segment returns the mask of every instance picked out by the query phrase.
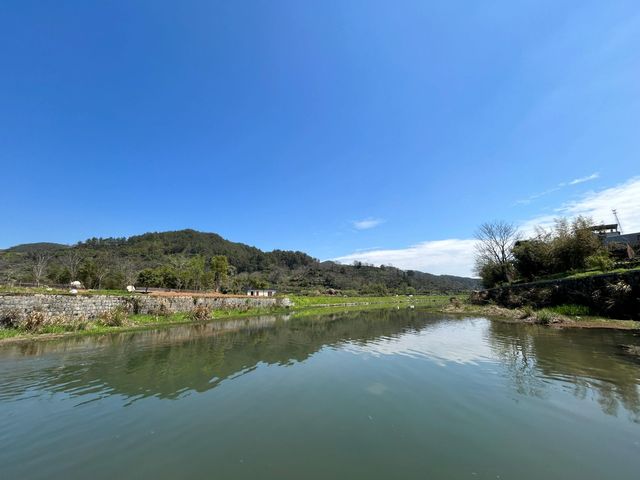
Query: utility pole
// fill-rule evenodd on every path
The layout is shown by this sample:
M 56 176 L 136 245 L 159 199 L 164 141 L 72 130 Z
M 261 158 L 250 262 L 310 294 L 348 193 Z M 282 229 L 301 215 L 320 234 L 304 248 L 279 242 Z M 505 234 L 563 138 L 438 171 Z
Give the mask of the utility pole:
M 612 209 L 612 211 L 618 225 L 618 228 L 621 235 L 622 233 L 622 227 L 620 221 L 618 217 L 617 211 L 616 209 Z

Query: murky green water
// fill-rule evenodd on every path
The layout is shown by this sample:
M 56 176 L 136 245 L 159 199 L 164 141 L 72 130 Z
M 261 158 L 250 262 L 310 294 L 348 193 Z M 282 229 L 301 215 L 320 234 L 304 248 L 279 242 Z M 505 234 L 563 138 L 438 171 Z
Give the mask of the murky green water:
M 640 364 L 621 350 L 620 344 L 640 344 L 640 338 L 628 332 L 565 330 L 508 324 L 481 319 L 457 319 L 411 310 L 391 310 L 300 319 L 270 317 L 130 334 L 0 346 L 0 477 L 4 479 L 51 478 L 101 478 L 368 479 L 451 479 L 455 478 L 548 479 L 636 479 L 640 471 Z

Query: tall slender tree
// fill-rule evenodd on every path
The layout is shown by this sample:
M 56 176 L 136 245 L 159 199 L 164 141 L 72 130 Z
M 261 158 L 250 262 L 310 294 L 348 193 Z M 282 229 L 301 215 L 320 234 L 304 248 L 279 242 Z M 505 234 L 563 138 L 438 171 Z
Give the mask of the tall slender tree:
M 227 281 L 229 269 L 229 265 L 228 258 L 222 254 L 217 256 L 213 256 L 211 260 L 211 268 L 213 275 L 214 285 L 216 292 L 220 291 L 222 285 Z

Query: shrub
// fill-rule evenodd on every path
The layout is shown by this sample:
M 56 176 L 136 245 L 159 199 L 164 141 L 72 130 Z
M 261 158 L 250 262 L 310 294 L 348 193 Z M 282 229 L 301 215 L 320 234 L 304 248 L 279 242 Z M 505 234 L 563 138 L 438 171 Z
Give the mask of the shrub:
M 529 318 L 534 316 L 534 311 L 532 307 L 528 305 L 526 305 L 522 307 L 522 313 L 521 318 L 524 319 Z
M 10 310 L 0 315 L 0 328 L 17 328 L 20 324 L 21 315 L 18 310 Z
M 87 326 L 86 318 L 82 317 L 78 318 L 72 318 L 64 316 L 56 316 L 54 317 L 50 317 L 38 328 L 38 333 L 52 333 L 69 332 L 85 330 Z
M 136 297 L 131 297 L 126 299 L 130 311 L 134 314 L 138 314 L 140 313 L 141 305 L 140 299 Z
M 548 325 L 554 322 L 555 322 L 556 318 L 554 314 L 550 311 L 548 310 L 542 310 L 538 312 L 537 311 L 536 318 L 537 323 L 544 325 Z
M 41 311 L 37 310 L 33 310 L 26 315 L 24 319 L 21 323 L 21 327 L 25 330 L 29 332 L 35 332 L 39 330 L 44 326 L 46 322 L 46 318 L 45 314 Z
M 614 260 L 613 260 L 608 253 L 603 251 L 593 255 L 587 257 L 586 262 L 587 266 L 592 269 L 596 269 L 605 272 L 612 270 L 615 264 Z
M 88 323 L 86 317 L 78 317 L 80 318 L 64 319 L 61 320 L 61 325 L 65 330 L 70 331 L 77 331 L 86 330 Z
M 97 323 L 103 326 L 114 327 L 123 326 L 127 322 L 128 314 L 127 310 L 121 307 L 116 307 L 116 308 L 102 314 L 99 319 Z
M 171 314 L 172 312 L 166 299 L 161 299 L 159 304 L 157 308 L 152 309 L 149 313 L 152 315 L 157 316 L 167 316 Z
M 194 307 L 186 316 L 192 321 L 206 321 L 211 319 L 212 309 L 208 306 L 203 304 L 199 304 Z

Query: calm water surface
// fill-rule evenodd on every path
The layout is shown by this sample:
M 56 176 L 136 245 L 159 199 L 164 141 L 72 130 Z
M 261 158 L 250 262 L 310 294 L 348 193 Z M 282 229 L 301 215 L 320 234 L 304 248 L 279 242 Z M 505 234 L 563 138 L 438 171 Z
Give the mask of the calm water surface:
M 640 343 L 633 333 L 587 330 L 562 330 L 502 323 L 480 318 L 452 318 L 413 310 L 388 310 L 298 319 L 272 317 L 115 335 L 0 346 L 0 479 L 102 478 L 367 479 L 515 478 L 520 479 L 638 479 L 640 470 L 640 364 L 619 346 Z

